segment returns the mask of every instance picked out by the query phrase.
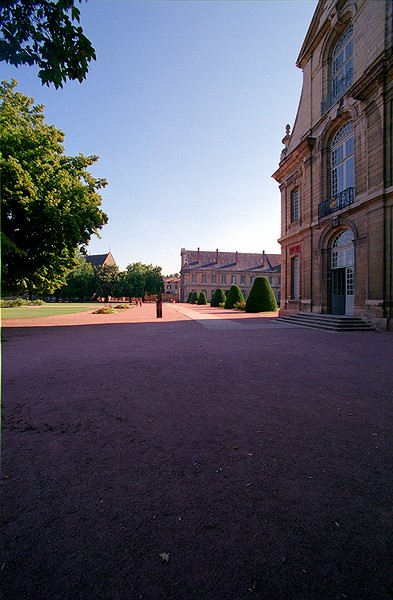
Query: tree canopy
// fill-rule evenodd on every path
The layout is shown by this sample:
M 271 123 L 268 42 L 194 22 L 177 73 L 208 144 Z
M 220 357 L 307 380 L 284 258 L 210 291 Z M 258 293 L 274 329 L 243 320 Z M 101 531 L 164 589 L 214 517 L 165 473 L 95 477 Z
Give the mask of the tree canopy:
M 65 274 L 77 265 L 76 255 L 78 248 L 87 244 L 93 234 L 99 235 L 99 231 L 107 221 L 107 216 L 101 209 L 101 197 L 97 191 L 107 185 L 106 179 L 95 179 L 87 169 L 98 160 L 98 156 L 65 156 L 63 144 L 64 134 L 53 126 L 44 123 L 43 105 L 34 105 L 33 99 L 15 91 L 16 81 L 0 83 L 0 142 L 2 277 L 3 294 L 9 294 L 29 292 L 38 294 L 51 292 L 63 284 Z
M 96 59 L 95 51 L 91 43 L 83 33 L 80 23 L 80 11 L 75 5 L 75 0 L 36 0 L 27 2 L 26 0 L 3 0 L 0 4 L 0 59 L 15 66 L 26 64 L 31 65 L 36 64 L 39 68 L 38 74 L 43 84 L 49 85 L 53 83 L 56 88 L 62 87 L 66 79 L 83 81 L 88 71 L 88 64 L 92 59 Z
M 163 289 L 163 281 L 161 271 L 161 267 L 150 265 L 145 265 L 140 262 L 136 262 L 128 265 L 124 274 L 123 281 L 123 296 L 144 297 L 146 293 L 148 295 L 160 294 Z

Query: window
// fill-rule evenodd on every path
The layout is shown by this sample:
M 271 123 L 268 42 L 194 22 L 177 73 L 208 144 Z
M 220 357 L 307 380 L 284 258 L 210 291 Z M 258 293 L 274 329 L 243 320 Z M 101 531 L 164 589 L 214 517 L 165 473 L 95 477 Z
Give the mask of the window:
M 240 283 L 244 285 L 246 284 L 246 279 L 245 275 L 241 275 L 241 281 Z
M 196 285 L 197 281 L 196 274 L 193 274 L 192 277 L 192 283 L 195 283 Z
M 201 282 L 202 284 L 206 284 L 207 283 L 206 278 L 206 274 L 202 274 L 202 278 Z
M 300 261 L 298 257 L 291 259 L 291 298 L 297 300 L 295 299 L 299 299 L 300 293 Z
M 332 199 L 338 194 L 349 188 L 354 188 L 354 139 L 353 124 L 350 120 L 338 130 L 332 141 L 330 152 L 331 168 L 331 193 Z
M 273 277 L 269 276 L 269 277 L 268 279 L 271 286 L 273 283 Z
M 231 284 L 236 284 L 236 277 L 237 276 L 233 275 L 231 277 Z
M 334 270 L 334 268 L 341 268 L 347 266 L 354 266 L 354 249 L 353 242 L 354 236 L 352 230 L 345 230 L 344 232 L 340 232 L 336 237 L 333 242 L 332 246 L 331 259 L 331 266 Z
M 226 284 L 226 275 L 222 275 L 221 278 L 221 284 Z
M 342 96 L 345 91 L 352 84 L 353 64 L 353 30 L 352 26 L 349 26 L 340 37 L 334 48 L 332 56 L 331 86 L 332 102 L 334 102 Z
M 254 276 L 251 276 L 250 279 L 250 284 L 252 285 L 254 282 L 254 278 L 255 280 Z
M 211 282 L 212 284 L 216 284 L 218 282 L 216 281 L 217 277 L 216 274 L 212 274 L 212 278 Z
M 298 221 L 299 217 L 299 193 L 298 189 L 296 189 L 291 191 L 291 205 L 290 209 L 291 213 L 291 222 L 293 222 Z

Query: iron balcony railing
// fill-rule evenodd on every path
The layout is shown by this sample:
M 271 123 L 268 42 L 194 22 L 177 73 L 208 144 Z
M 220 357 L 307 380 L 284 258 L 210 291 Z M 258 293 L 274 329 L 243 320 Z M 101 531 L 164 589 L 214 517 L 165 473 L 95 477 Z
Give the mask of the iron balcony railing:
M 337 211 L 350 205 L 354 202 L 355 196 L 353 187 L 349 187 L 327 200 L 319 204 L 318 209 L 318 215 L 319 219 Z

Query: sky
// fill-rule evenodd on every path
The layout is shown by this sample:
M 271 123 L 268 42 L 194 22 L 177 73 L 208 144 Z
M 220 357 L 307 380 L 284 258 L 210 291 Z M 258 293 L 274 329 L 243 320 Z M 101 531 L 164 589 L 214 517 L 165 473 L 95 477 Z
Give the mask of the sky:
M 195 0 L 89 0 L 80 5 L 82 29 L 96 50 L 97 60 L 90 63 L 89 73 L 83 83 L 69 81 L 59 90 L 41 85 L 35 66 L 14 67 L 0 62 L 0 80 L 18 80 L 18 90 L 44 106 L 45 122 L 54 125 L 65 133 L 65 154 L 99 155 L 100 159 L 90 170 L 94 175 L 108 179 L 108 185 L 102 192 L 102 207 L 110 219 L 101 231 L 101 239 L 93 236 L 88 247 L 88 254 L 103 254 L 110 251 L 121 270 L 134 261 L 161 267 L 163 275 L 180 272 L 180 248 L 224 251 L 280 253 L 280 195 L 278 184 L 271 177 L 278 167 L 286 124 L 293 126 L 301 93 L 302 73 L 295 64 L 317 4 L 317 0 Z

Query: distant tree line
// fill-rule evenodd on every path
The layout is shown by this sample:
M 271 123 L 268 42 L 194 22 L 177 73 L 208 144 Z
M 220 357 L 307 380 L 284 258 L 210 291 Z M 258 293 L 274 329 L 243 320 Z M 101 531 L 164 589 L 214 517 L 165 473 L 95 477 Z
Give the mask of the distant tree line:
M 79 263 L 77 267 L 67 275 L 65 284 L 57 289 L 54 294 L 58 298 L 66 300 L 76 300 L 83 301 L 101 298 L 108 302 L 110 297 L 119 298 L 124 297 L 129 299 L 134 298 L 143 298 L 147 295 L 154 295 L 163 292 L 163 281 L 161 273 L 161 267 L 143 264 L 139 262 L 128 265 L 125 271 L 120 271 L 116 265 L 107 265 L 96 267 L 87 262 L 85 256 L 81 255 L 78 257 Z

